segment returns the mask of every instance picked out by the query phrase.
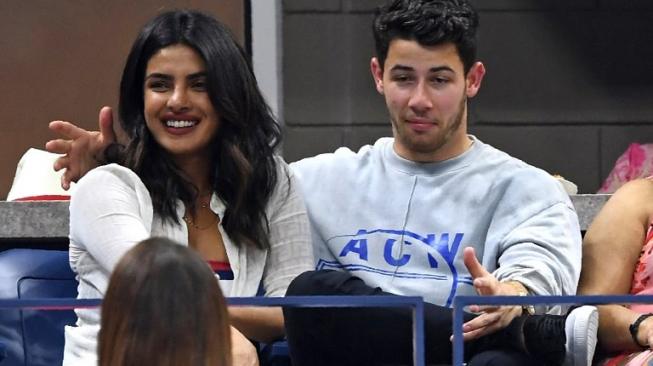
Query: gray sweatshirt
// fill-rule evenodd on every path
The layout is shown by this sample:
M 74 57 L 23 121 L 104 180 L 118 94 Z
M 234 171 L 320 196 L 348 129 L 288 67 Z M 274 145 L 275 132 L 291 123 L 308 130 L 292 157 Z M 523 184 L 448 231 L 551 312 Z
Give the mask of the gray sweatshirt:
M 304 159 L 291 165 L 302 189 L 310 218 L 317 268 L 345 270 L 362 279 L 368 284 L 398 295 L 423 296 L 426 302 L 451 307 L 454 295 L 476 295 L 469 273 L 463 263 L 462 249 L 469 246 L 474 247 L 482 265 L 500 280 L 519 280 L 534 294 L 546 295 L 575 294 L 581 266 L 581 235 L 575 210 L 560 184 L 546 172 L 531 166 L 470 136 L 474 141 L 471 148 L 460 156 L 438 163 L 417 163 L 403 159 L 394 152 L 392 138 L 381 138 L 372 146 L 365 146 L 357 153 L 343 147 L 334 153 Z

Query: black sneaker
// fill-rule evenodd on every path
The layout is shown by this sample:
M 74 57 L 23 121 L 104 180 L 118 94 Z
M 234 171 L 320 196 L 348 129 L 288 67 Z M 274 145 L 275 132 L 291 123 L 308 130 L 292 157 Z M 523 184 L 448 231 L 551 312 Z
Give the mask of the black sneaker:
M 524 342 L 528 353 L 539 360 L 543 361 L 546 365 L 557 366 L 561 365 L 568 366 L 590 366 L 597 341 L 598 317 L 597 309 L 593 306 L 582 306 L 572 310 L 567 316 L 549 315 L 534 315 L 526 318 L 523 326 Z
M 532 315 L 526 317 L 523 327 L 524 344 L 528 354 L 549 366 L 558 366 L 562 365 L 565 359 L 565 345 L 566 341 L 565 324 L 565 317 L 557 315 Z

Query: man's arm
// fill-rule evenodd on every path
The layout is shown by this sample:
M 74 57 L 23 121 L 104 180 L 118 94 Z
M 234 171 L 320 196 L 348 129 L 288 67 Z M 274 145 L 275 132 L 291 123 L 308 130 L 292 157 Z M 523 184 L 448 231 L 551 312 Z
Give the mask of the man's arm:
M 506 189 L 505 195 L 495 209 L 486 244 L 484 264 L 491 266 L 495 260 L 497 268 L 490 273 L 480 264 L 473 253 L 464 252 L 464 262 L 474 280 L 473 284 L 480 295 L 511 295 L 542 294 L 546 295 L 575 294 L 581 263 L 581 243 L 580 230 L 575 212 L 558 185 L 547 176 L 537 171 L 523 170 L 518 174 L 514 175 Z M 463 329 L 466 340 L 494 332 L 506 326 L 515 317 L 522 313 L 522 308 L 513 306 L 470 307 L 473 312 L 482 312 L 480 316 L 467 323 Z
M 61 121 L 50 121 L 49 128 L 64 138 L 47 141 L 45 149 L 50 152 L 64 155 L 56 160 L 53 167 L 55 171 L 65 169 L 61 182 L 62 188 L 66 190 L 70 188 L 70 183 L 75 182 L 90 170 L 102 164 L 104 151 L 110 144 L 116 141 L 116 136 L 113 127 L 112 109 L 106 106 L 99 111 L 99 127 L 100 131 L 87 131 L 69 122 Z
M 521 169 L 512 174 L 493 213 L 493 219 L 488 233 L 483 264 L 491 268 L 495 277 L 502 281 L 516 280 L 525 286 L 533 295 L 576 295 L 581 265 L 582 237 L 577 215 L 570 200 L 558 182 L 544 172 L 531 169 Z M 537 305 L 536 310 L 540 313 L 558 309 L 558 306 Z

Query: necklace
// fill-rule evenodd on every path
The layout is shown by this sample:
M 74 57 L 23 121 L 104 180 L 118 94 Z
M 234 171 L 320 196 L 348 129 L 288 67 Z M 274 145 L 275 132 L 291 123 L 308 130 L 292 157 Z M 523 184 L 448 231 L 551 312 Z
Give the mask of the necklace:
M 198 230 L 205 230 L 213 226 L 218 221 L 218 217 L 209 209 L 209 202 L 202 202 L 200 205 L 200 210 L 203 209 L 208 210 L 213 217 L 210 223 L 205 226 L 200 226 L 200 224 L 193 219 L 193 217 L 187 213 L 181 218 L 190 226 Z M 199 214 L 199 209 L 198 212 Z

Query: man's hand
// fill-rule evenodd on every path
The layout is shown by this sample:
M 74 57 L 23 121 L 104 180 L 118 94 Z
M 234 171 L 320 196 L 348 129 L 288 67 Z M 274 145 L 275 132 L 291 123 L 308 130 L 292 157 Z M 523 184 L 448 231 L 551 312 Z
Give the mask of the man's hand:
M 505 327 L 516 317 L 522 314 L 522 308 L 518 306 L 485 306 L 471 305 L 470 310 L 481 315 L 463 325 L 463 337 L 465 341 L 478 338 L 497 331 Z M 463 260 L 473 279 L 473 284 L 476 290 L 479 295 L 519 295 L 519 286 L 525 290 L 522 285 L 517 282 L 500 282 L 489 272 L 485 269 L 477 259 L 473 248 L 467 246 L 463 253 Z
M 231 326 L 231 330 L 232 356 L 232 365 L 237 366 L 258 366 L 259 363 L 256 349 L 252 343 L 239 331 L 235 327 Z
M 103 154 L 106 147 L 115 141 L 116 137 L 113 128 L 113 123 L 112 108 L 105 106 L 99 111 L 99 125 L 100 131 L 87 131 L 69 122 L 61 121 L 51 121 L 48 128 L 65 138 L 52 140 L 46 142 L 45 149 L 50 152 L 64 155 L 56 160 L 53 167 L 55 171 L 66 169 L 61 179 L 61 185 L 63 189 L 68 190 L 71 182 L 75 182 L 90 170 L 101 164 Z

